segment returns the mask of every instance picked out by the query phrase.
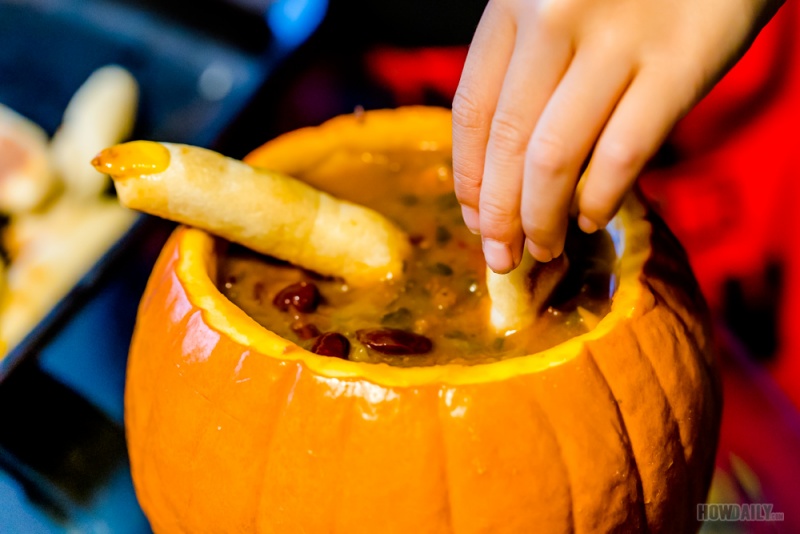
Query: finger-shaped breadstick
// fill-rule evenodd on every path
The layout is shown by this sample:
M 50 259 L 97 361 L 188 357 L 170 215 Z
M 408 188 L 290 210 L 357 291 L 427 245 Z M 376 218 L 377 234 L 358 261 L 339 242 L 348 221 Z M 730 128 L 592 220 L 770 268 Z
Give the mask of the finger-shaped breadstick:
M 126 70 L 117 66 L 108 66 L 97 70 L 88 78 L 71 99 L 65 111 L 62 124 L 53 137 L 51 148 L 56 169 L 65 183 L 65 191 L 68 196 L 85 198 L 100 195 L 108 185 L 108 178 L 93 169 L 86 163 L 104 148 L 128 138 L 133 127 L 138 101 L 138 86 L 132 75 Z
M 2 302 L 3 295 L 6 287 L 6 268 L 5 261 L 0 257 L 0 302 Z M 0 350 L 0 354 L 3 352 Z
M 89 269 L 131 225 L 137 217 L 135 213 L 122 207 L 111 199 L 99 199 L 94 202 L 77 202 L 61 199 L 44 211 L 16 217 L 4 231 L 4 244 L 12 254 L 12 260 L 6 269 L 5 288 L 0 294 L 0 358 L 18 343 L 68 292 Z
M 38 207 L 51 193 L 56 182 L 52 172 L 48 149 L 47 135 L 42 128 L 0 103 L 0 213 L 18 213 L 30 211 Z
M 201 228 L 249 248 L 325 275 L 340 276 L 354 286 L 400 276 L 410 247 L 406 234 L 377 212 L 355 204 L 335 198 L 291 177 L 253 167 L 208 150 L 182 145 L 137 141 L 105 149 L 93 162 L 97 169 L 112 176 L 121 202 L 128 207 Z
M 497 274 L 487 267 L 487 287 L 491 301 L 491 325 L 499 333 L 509 333 L 527 327 L 535 321 L 549 298 L 566 273 L 568 266 L 568 262 L 564 254 L 548 263 L 537 263 L 526 250 L 518 267 L 508 274 Z

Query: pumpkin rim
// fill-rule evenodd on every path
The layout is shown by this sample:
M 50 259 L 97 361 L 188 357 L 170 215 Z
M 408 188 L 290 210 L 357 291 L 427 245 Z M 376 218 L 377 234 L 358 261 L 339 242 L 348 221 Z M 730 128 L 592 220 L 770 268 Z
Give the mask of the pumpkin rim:
M 175 272 L 190 302 L 200 309 L 207 324 L 222 334 L 263 355 L 288 361 L 300 361 L 312 371 L 327 378 L 364 380 L 387 387 L 406 387 L 436 382 L 451 385 L 473 384 L 504 380 L 516 376 L 540 372 L 569 361 L 581 354 L 586 343 L 602 338 L 624 321 L 645 311 L 648 293 L 643 279 L 645 265 L 652 252 L 650 237 L 652 226 L 645 218 L 646 210 L 634 194 L 629 194 L 619 212 L 609 224 L 623 235 L 622 252 L 619 258 L 618 284 L 610 310 L 594 329 L 540 352 L 487 363 L 405 367 L 346 360 L 317 355 L 278 335 L 258 323 L 224 296 L 213 281 L 211 273 L 216 273 L 215 238 L 202 230 L 186 227 L 179 229 L 178 255 Z M 267 143 L 252 153 L 246 160 L 255 165 L 272 145 L 281 151 L 308 152 L 308 138 L 321 135 L 331 137 L 327 150 L 340 146 L 332 134 L 343 128 L 352 130 L 345 137 L 351 141 L 354 135 L 357 147 L 358 135 L 368 138 L 373 146 L 380 137 L 362 130 L 359 134 L 351 133 L 369 122 L 373 129 L 385 128 L 391 123 L 393 131 L 398 132 L 398 119 L 413 119 L 415 132 L 430 131 L 440 136 L 429 149 L 443 150 L 449 148 L 441 142 L 444 117 L 448 133 L 450 126 L 450 113 L 443 114 L 441 108 L 410 107 L 363 113 L 373 120 L 365 121 L 363 116 L 350 115 L 338 117 L 321 125 L 292 132 Z M 408 135 L 408 148 L 425 148 L 424 139 Z M 422 121 L 428 128 L 417 129 Z

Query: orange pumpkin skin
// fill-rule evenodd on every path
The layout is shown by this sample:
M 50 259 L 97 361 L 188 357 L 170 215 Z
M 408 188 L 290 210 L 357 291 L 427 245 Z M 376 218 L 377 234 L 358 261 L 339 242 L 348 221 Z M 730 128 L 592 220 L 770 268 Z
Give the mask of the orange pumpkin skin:
M 687 532 L 696 529 L 696 504 L 705 501 L 714 463 L 721 404 L 705 306 L 682 250 L 664 226 L 634 198 L 629 198 L 617 219 L 626 238 L 619 289 L 611 312 L 594 331 L 542 353 L 485 365 L 404 369 L 318 357 L 262 328 L 217 292 L 214 238 L 196 229 L 180 228 L 173 234 L 158 260 L 141 303 L 129 362 L 126 393 L 126 424 L 133 478 L 139 500 L 155 532 L 453 533 L 606 532 Z M 449 147 L 449 113 L 437 109 L 407 108 L 342 118 L 279 138 L 251 155 L 250 162 L 297 174 L 337 148 Z

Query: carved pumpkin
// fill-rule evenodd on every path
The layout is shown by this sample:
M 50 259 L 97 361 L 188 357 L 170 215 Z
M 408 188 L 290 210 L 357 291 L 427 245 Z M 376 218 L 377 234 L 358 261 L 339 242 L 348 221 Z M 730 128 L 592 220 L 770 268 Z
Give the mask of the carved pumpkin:
M 696 504 L 704 502 L 713 467 L 720 415 L 720 393 L 710 341 L 707 313 L 683 251 L 661 222 L 631 195 L 614 221 L 622 246 L 618 287 L 610 313 L 590 332 L 540 353 L 486 364 L 403 368 L 353 362 L 313 354 L 263 328 L 221 295 L 216 286 L 215 238 L 197 229 L 179 228 L 164 247 L 142 300 L 129 361 L 126 395 L 126 424 L 133 478 L 139 500 L 156 532 L 400 532 L 586 532 L 631 531 L 686 532 L 696 529 Z M 323 125 L 286 134 L 250 155 L 249 163 L 304 176 L 315 166 L 336 175 L 336 151 L 449 148 L 450 113 L 439 109 L 409 108 L 336 118 Z

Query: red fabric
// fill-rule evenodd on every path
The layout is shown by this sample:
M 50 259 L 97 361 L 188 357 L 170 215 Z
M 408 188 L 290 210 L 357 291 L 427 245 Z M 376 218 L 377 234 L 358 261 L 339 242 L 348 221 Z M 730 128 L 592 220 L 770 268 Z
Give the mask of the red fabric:
M 419 104 L 425 101 L 425 91 L 433 91 L 451 100 L 456 90 L 467 52 L 467 46 L 405 50 L 390 48 L 379 48 L 368 54 L 366 60 L 368 69 L 375 81 L 391 90 L 397 105 L 408 105 Z
M 765 29 L 745 56 L 705 99 L 677 126 L 671 138 L 681 158 L 677 165 L 648 173 L 641 182 L 646 194 L 655 200 L 663 216 L 686 248 L 701 285 L 713 309 L 720 311 L 723 282 L 728 278 L 750 281 L 762 279 L 767 261 L 777 261 L 783 268 L 784 279 L 779 302 L 779 351 L 771 367 L 772 374 L 796 406 L 800 407 L 800 330 L 796 326 L 800 313 L 800 249 L 797 237 L 800 230 L 800 199 L 797 178 L 800 168 L 800 148 L 797 131 L 800 120 L 800 40 L 797 35 L 800 17 L 796 4 L 790 1 Z M 762 288 L 750 285 L 749 291 L 757 292 Z
M 670 140 L 679 157 L 677 164 L 648 172 L 640 181 L 644 192 L 652 200 L 685 247 L 711 307 L 719 313 L 722 303 L 722 290 L 725 279 L 761 280 L 768 261 L 778 261 L 783 267 L 784 277 L 779 316 L 779 354 L 770 368 L 775 379 L 800 408 L 800 246 L 800 199 L 797 178 L 800 167 L 800 62 L 800 14 L 794 2 L 788 2 L 762 32 L 746 55 L 695 109 L 677 126 Z M 467 47 L 446 48 L 415 50 L 378 49 L 367 56 L 367 67 L 378 82 L 392 90 L 399 105 L 423 102 L 426 89 L 451 99 L 456 89 Z M 744 286 L 746 291 L 760 292 L 759 283 Z

